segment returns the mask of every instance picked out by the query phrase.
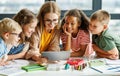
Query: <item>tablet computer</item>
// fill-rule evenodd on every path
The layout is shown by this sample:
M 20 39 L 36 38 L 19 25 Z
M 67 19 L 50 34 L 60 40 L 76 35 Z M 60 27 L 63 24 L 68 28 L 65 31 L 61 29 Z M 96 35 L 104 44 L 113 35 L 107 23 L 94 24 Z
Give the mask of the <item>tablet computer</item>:
M 65 60 L 69 58 L 70 56 L 70 51 L 59 51 L 55 52 L 57 51 L 52 52 L 54 51 L 50 51 L 48 52 L 44 52 L 40 53 L 42 54 L 42 57 L 47 57 L 48 59 L 49 60 L 54 61 L 61 60 Z

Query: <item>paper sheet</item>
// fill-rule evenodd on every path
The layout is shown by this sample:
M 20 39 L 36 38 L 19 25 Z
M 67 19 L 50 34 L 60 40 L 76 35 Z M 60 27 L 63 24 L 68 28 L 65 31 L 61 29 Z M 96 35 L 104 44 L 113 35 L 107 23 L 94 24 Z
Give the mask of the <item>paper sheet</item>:
M 4 66 L 0 66 L 0 73 L 1 75 L 12 76 L 22 73 L 27 72 L 23 70 L 22 71 L 21 66 L 23 66 L 34 63 L 34 62 L 26 60 L 20 59 L 18 60 L 9 61 L 10 64 Z

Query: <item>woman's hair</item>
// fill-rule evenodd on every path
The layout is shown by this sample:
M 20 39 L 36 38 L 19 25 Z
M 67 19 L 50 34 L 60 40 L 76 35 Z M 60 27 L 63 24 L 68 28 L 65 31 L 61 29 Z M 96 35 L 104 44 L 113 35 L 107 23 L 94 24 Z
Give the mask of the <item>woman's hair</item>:
M 35 20 L 37 19 L 34 13 L 31 11 L 27 9 L 23 9 L 19 11 L 13 18 L 14 20 L 18 22 L 21 26 L 31 23 Z
M 15 21 L 19 23 L 21 27 L 25 27 L 23 26 L 31 23 L 35 21 L 36 19 L 37 21 L 37 18 L 35 14 L 31 11 L 25 8 L 25 9 L 20 10 L 13 18 Z M 27 40 L 29 38 L 25 37 L 25 36 L 23 32 L 20 34 L 21 40 L 21 42 L 23 42 Z M 23 31 L 24 31 L 24 30 L 23 29 Z
M 44 26 L 44 16 L 48 13 L 56 13 L 58 15 L 59 19 L 60 22 L 60 14 L 61 12 L 57 4 L 56 3 L 56 2 L 51 1 L 47 1 L 46 3 L 41 6 L 43 7 L 41 7 L 39 12 L 37 16 L 38 20 L 38 26 L 40 27 L 41 31 L 43 30 Z M 58 28 L 60 26 L 57 25 L 56 27 Z M 58 23 L 59 23 L 59 22 L 58 21 Z
M 80 25 L 79 29 L 82 29 L 87 31 L 88 29 L 89 23 L 89 19 L 86 15 L 85 13 L 84 15 L 84 12 L 80 10 L 76 9 L 72 9 L 72 10 L 67 11 L 64 16 L 61 22 L 61 26 L 63 26 L 65 22 L 65 18 L 66 16 L 70 16 L 77 17 L 78 23 L 80 23 Z

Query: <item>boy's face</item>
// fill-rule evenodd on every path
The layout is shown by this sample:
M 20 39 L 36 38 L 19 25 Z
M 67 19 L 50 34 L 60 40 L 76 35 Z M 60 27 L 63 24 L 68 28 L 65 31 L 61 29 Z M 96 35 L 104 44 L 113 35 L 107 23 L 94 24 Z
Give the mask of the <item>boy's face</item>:
M 95 34 L 99 35 L 104 31 L 105 27 L 105 25 L 104 25 L 98 21 L 96 20 L 90 20 L 89 30 L 90 30 L 92 34 Z
M 14 46 L 16 46 L 16 45 L 20 39 L 19 34 L 20 36 L 20 32 L 11 32 L 13 33 L 8 33 L 6 37 L 5 35 L 6 39 L 5 41 L 8 42 L 6 43 Z

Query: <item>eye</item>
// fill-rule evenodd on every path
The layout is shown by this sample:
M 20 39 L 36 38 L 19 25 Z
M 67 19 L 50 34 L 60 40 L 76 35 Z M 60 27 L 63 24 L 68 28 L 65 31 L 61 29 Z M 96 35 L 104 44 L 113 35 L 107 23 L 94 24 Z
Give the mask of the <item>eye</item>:
M 75 23 L 71 23 L 72 26 L 76 24 Z
M 67 25 L 70 23 L 66 22 L 64 23 Z
M 97 28 L 97 26 L 93 26 L 93 28 Z

